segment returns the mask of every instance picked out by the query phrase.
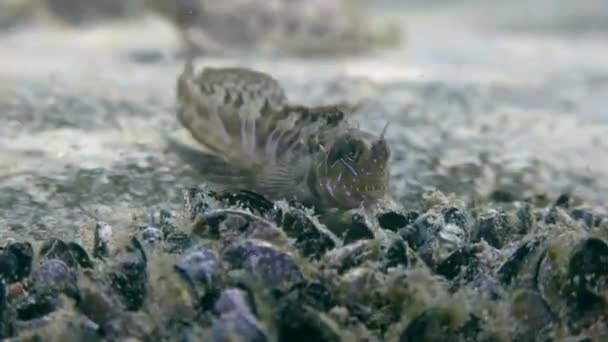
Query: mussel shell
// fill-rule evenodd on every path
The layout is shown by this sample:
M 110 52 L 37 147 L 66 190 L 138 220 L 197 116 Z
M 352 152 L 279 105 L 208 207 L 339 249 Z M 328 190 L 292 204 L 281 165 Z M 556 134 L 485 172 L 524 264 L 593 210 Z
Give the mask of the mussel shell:
M 336 247 L 339 243 L 337 237 L 330 231 L 321 224 L 312 219 L 305 211 L 301 209 L 290 208 L 283 211 L 282 217 L 278 222 L 288 237 L 295 238 L 294 246 L 301 252 L 303 256 L 311 258 L 319 258 L 326 252 Z
M 225 341 L 229 335 L 234 338 L 238 336 L 237 340 L 252 341 L 269 341 L 268 336 L 257 319 L 251 307 L 247 293 L 240 289 L 236 288 L 229 288 L 221 292 L 215 303 L 214 308 L 214 312 L 218 317 L 213 321 L 212 334 L 212 341 Z
M 16 274 L 16 280 L 21 280 L 29 276 L 31 271 L 34 254 L 32 244 L 26 241 L 27 242 L 15 242 L 8 245 L 5 252 L 15 255 L 17 259 L 18 268 Z
M 132 237 L 130 241 L 119 256 L 117 262 L 114 266 L 110 274 L 111 284 L 115 292 L 118 293 L 127 310 L 132 311 L 138 311 L 143 305 L 147 291 L 146 286 L 148 278 L 148 272 L 147 257 L 145 251 L 137 238 Z
M 103 259 L 107 257 L 111 254 L 113 246 L 113 231 L 112 227 L 108 224 L 101 221 L 97 221 L 95 226 L 94 237 L 93 256 L 96 258 Z
M 45 241 L 40 248 L 39 253 L 41 260 L 48 260 L 57 259 L 63 261 L 68 267 L 73 268 L 78 268 L 78 263 L 76 259 L 72 253 L 70 247 L 63 241 L 59 239 L 55 238 L 50 239 Z
M 94 265 L 92 260 L 89 256 L 88 252 L 79 244 L 75 242 L 69 242 L 67 245 L 72 255 L 80 267 L 85 268 L 92 268 Z
M 357 214 L 353 215 L 351 224 L 349 228 L 346 232 L 343 239 L 343 244 L 345 245 L 359 240 L 370 239 L 374 239 L 375 235 L 373 230 L 368 223 L 363 215 Z
M 582 240 L 575 246 L 571 254 L 568 269 L 568 277 L 575 293 L 576 303 L 577 309 L 584 312 L 599 307 L 606 308 L 607 304 L 606 299 L 601 295 L 608 290 L 608 244 L 603 239 L 591 237 Z
M 439 274 L 445 277 L 450 280 L 457 276 L 475 259 L 474 250 L 471 246 L 463 246 L 450 254 L 446 259 L 439 263 L 436 269 L 437 274 Z
M 19 277 L 18 278 L 19 270 L 19 262 L 17 257 L 13 254 L 6 251 L 0 251 L 0 278 L 9 281 L 16 281 Z
M 150 226 L 146 227 L 143 227 L 140 232 L 140 236 L 143 242 L 151 246 L 155 246 L 159 243 L 163 243 L 164 235 L 162 230 L 158 228 Z
M 174 269 L 179 272 L 190 285 L 196 288 L 200 285 L 207 287 L 212 286 L 214 277 L 216 276 L 217 269 L 219 266 L 219 257 L 218 253 L 211 249 L 203 247 L 196 247 L 191 250 L 186 252 L 182 258 L 174 265 Z
M 397 232 L 400 228 L 401 229 L 414 222 L 419 215 L 419 214 L 415 212 L 411 212 L 404 214 L 399 212 L 393 211 L 389 211 L 384 213 L 378 214 L 376 217 L 381 228 Z
M 473 241 L 477 242 L 483 239 L 491 245 L 499 249 L 503 247 L 514 230 L 510 221 L 510 219 L 506 212 L 498 211 L 491 211 L 491 212 L 480 218 L 474 231 L 473 237 Z
M 52 259 L 44 260 L 34 272 L 32 276 L 33 292 L 37 294 L 56 294 L 63 293 L 72 298 L 77 299 L 79 295 L 78 282 L 76 272 L 63 261 L 60 259 L 54 258 Z
M 273 222 L 243 209 L 229 209 L 214 209 L 198 216 L 193 228 L 192 233 L 200 237 L 208 239 L 218 239 L 226 237 L 264 237 L 277 237 L 280 231 Z
M 405 268 L 409 267 L 412 262 L 410 255 L 411 251 L 409 249 L 407 245 L 401 238 L 397 237 L 392 240 L 388 247 L 384 256 L 384 260 L 383 267 L 385 270 L 389 268 L 401 266 L 401 267 Z
M 247 190 L 243 190 L 236 192 L 227 192 L 217 195 L 218 200 L 223 201 L 230 206 L 241 206 L 250 210 L 255 213 L 259 215 L 265 215 L 270 213 L 275 208 L 274 203 L 265 198 L 264 196 L 255 192 Z
M 501 264 L 497 271 L 497 277 L 501 283 L 507 286 L 511 285 L 515 279 L 523 277 L 527 280 L 537 281 L 535 279 L 539 264 L 542 259 L 545 248 L 544 241 L 539 238 L 534 238 L 532 239 L 521 243 L 506 261 Z
M 8 294 L 7 285 L 4 279 L 0 278 L 0 338 L 7 338 L 13 334 L 13 330 L 12 325 L 9 318 L 9 309 Z
M 467 228 L 468 222 L 469 220 L 467 216 L 464 211 L 459 208 L 455 207 L 447 207 L 442 210 L 443 217 L 444 215 L 444 220 L 446 224 L 454 224 L 462 228 Z
M 299 266 L 291 254 L 280 250 L 269 243 L 261 240 L 250 239 L 235 243 L 227 247 L 222 255 L 222 260 L 226 262 L 233 268 L 242 268 L 251 276 L 253 280 L 259 281 L 269 288 L 287 286 L 302 281 L 304 276 Z
M 556 316 L 537 290 L 531 289 L 517 291 L 514 295 L 511 304 L 511 313 L 520 322 L 518 329 L 519 338 L 526 339 L 534 339 L 546 335 L 547 331 L 553 323 L 557 323 L 557 316 Z

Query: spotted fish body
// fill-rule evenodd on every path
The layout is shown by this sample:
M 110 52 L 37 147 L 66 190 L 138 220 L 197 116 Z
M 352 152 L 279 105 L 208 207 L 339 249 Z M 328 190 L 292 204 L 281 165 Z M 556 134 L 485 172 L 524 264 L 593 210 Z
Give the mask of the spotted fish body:
M 336 106 L 308 107 L 290 104 L 283 89 L 275 79 L 261 72 L 242 68 L 205 68 L 199 75 L 195 74 L 192 64 L 188 63 L 178 80 L 177 89 L 178 109 L 177 118 L 195 139 L 218 157 L 217 162 L 207 162 L 201 171 L 212 181 L 230 189 L 252 189 L 274 200 L 280 199 L 295 200 L 320 207 L 354 208 L 374 201 L 385 196 L 388 187 L 389 171 L 389 150 L 383 135 L 377 136 L 362 131 L 349 124 L 345 113 Z

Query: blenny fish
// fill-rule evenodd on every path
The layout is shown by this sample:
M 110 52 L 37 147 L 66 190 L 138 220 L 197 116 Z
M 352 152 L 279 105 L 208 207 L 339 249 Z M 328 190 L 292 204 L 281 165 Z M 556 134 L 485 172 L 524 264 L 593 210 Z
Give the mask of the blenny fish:
M 270 53 L 304 55 L 316 54 L 347 55 L 371 50 L 377 47 L 398 46 L 401 39 L 400 27 L 397 23 L 375 20 L 366 7 L 347 0 L 233 0 L 229 1 L 197 0 L 145 0 L 146 7 L 172 23 L 177 30 L 186 49 L 196 53 L 209 54 L 229 54 L 245 51 L 264 51 Z
M 362 131 L 349 121 L 347 112 L 338 106 L 309 107 L 289 103 L 284 90 L 277 80 L 264 73 L 250 69 L 234 67 L 220 68 L 206 67 L 199 74 L 195 74 L 193 64 L 189 60 L 177 80 L 177 119 L 196 140 L 210 151 L 215 159 L 206 159 L 200 163 L 201 170 L 211 182 L 219 183 L 227 189 L 246 189 L 258 192 L 272 200 L 294 200 L 317 207 L 349 209 L 374 203 L 386 195 L 389 184 L 389 161 L 390 151 L 385 138 L 386 125 L 380 134 L 373 134 Z

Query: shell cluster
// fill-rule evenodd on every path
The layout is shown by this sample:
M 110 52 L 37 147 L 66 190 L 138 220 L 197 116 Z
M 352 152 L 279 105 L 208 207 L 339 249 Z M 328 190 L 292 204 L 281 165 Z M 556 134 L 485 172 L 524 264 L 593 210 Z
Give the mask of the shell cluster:
M 223 341 L 231 337 L 239 341 L 278 341 L 299 340 L 304 336 L 316 341 L 483 341 L 538 340 L 583 341 L 607 339 L 608 244 L 606 237 L 608 218 L 603 211 L 585 207 L 571 207 L 567 195 L 543 210 L 534 210 L 532 204 L 515 205 L 511 210 L 474 212 L 458 206 L 437 192 L 430 198 L 427 207 L 422 211 L 391 210 L 372 213 L 356 210 L 333 217 L 316 217 L 298 203 L 274 202 L 250 191 L 218 193 L 202 187 L 185 191 L 185 209 L 181 212 L 160 212 L 157 219 L 129 228 L 122 239 L 117 228 L 99 221 L 95 226 L 95 240 L 89 250 L 77 243 L 52 238 L 39 245 L 16 241 L 7 243 L 0 252 L 0 336 L 51 340 L 69 337 L 90 340 L 190 340 Z

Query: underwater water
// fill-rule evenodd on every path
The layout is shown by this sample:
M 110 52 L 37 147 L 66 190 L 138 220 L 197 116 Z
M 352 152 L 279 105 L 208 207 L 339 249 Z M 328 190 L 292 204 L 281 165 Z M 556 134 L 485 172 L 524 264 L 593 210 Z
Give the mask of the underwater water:
M 18 281 L 30 286 L 23 296 L 37 299 L 39 307 L 29 308 L 17 295 L 0 302 L 0 330 L 31 332 L 30 324 L 53 332 L 52 337 L 93 336 L 110 340 L 122 338 L 188 340 L 203 336 L 219 341 L 232 324 L 243 341 L 285 340 L 299 335 L 320 341 L 359 340 L 513 340 L 517 337 L 540 341 L 539 332 L 556 340 L 587 336 L 597 341 L 608 334 L 603 318 L 607 311 L 608 277 L 606 273 L 608 226 L 608 6 L 602 1 L 471 1 L 461 5 L 446 1 L 358 1 L 380 25 L 390 23 L 399 29 L 397 41 L 358 53 L 333 55 L 290 55 L 247 48 L 234 53 L 197 55 L 195 68 L 237 66 L 263 71 L 278 79 L 290 100 L 309 106 L 342 103 L 357 106 L 353 116 L 361 129 L 378 134 L 388 122 L 386 138 L 391 151 L 391 195 L 395 203 L 379 213 L 362 210 L 344 214 L 341 223 L 316 219 L 284 203 L 267 203 L 256 197 L 252 201 L 253 218 L 240 212 L 211 217 L 210 211 L 235 209 L 203 191 L 195 196 L 187 189 L 204 187 L 206 177 L 170 149 L 168 140 L 190 138 L 176 119 L 176 81 L 186 62 L 176 25 L 134 0 L 109 9 L 89 8 L 84 20 L 71 18 L 69 1 L 48 1 L 59 5 L 55 13 L 25 0 L 10 0 L 0 8 L 0 88 L 0 242 L 6 255 L 11 244 L 30 241 L 35 252 L 34 274 L 10 279 L 0 264 L 5 288 Z M 61 257 L 39 251 L 54 238 L 76 242 L 92 255 L 100 222 L 110 224 L 116 237 L 117 262 L 94 262 L 92 281 L 82 266 L 71 269 L 79 284 L 60 285 L 62 293 L 78 293 L 78 304 L 47 304 L 42 298 L 47 285 L 44 273 L 69 272 L 49 262 L 58 259 L 69 267 L 73 252 L 60 251 Z M 257 308 L 249 309 L 236 286 L 253 274 L 269 287 L 277 279 L 297 284 L 272 295 L 252 285 Z M 32 309 L 36 320 L 55 314 L 82 319 L 87 328 L 77 325 L 62 330 L 23 318 Z M 162 249 L 124 237 L 149 227 L 162 230 Z M 114 321 L 104 316 L 112 306 L 96 296 L 106 291 L 125 307 Z M 141 287 L 125 290 L 117 277 Z M 160 210 L 171 217 L 170 224 L 158 218 Z M 203 272 L 205 280 L 193 280 L 191 272 Z M 184 262 L 193 252 L 204 261 Z M 186 271 L 173 272 L 180 259 Z M 191 219 L 198 214 L 206 217 L 202 223 Z M 129 301 L 143 295 L 145 304 Z M 111 286 L 97 280 L 106 276 Z

